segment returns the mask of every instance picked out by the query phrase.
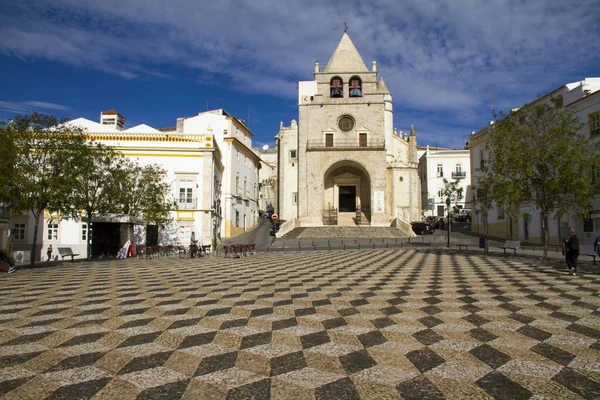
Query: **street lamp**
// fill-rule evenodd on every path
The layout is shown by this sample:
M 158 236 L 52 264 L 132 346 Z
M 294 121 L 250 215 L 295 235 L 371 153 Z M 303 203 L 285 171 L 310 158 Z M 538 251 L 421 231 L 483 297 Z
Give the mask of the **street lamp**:
M 448 217 L 447 232 L 447 247 L 450 248 L 450 232 L 451 228 L 450 211 L 450 207 L 451 201 L 449 195 L 446 199 L 447 213 Z

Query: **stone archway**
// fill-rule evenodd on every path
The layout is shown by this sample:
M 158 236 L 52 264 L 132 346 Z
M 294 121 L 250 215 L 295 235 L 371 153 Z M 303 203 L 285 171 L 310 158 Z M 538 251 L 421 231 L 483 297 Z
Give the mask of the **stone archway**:
M 364 166 L 357 162 L 352 160 L 342 160 L 331 165 L 325 172 L 323 176 L 323 210 L 336 210 L 342 217 L 344 213 L 348 214 L 348 218 L 355 218 L 359 209 L 367 219 L 370 218 L 371 196 L 371 186 L 369 173 Z

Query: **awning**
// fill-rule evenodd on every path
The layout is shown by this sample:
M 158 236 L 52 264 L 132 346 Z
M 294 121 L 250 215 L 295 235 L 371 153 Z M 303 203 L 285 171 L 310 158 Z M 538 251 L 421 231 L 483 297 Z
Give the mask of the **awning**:
M 106 214 L 98 215 L 92 218 L 92 223 L 122 223 L 140 225 L 148 225 L 147 221 L 143 220 L 142 218 L 133 216 L 127 214 L 111 213 Z

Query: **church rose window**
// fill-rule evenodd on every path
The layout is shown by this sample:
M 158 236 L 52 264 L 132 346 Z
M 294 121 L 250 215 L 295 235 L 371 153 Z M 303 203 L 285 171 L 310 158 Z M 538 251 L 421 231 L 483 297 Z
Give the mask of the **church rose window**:
M 354 120 L 352 117 L 345 115 L 340 118 L 338 122 L 338 126 L 340 130 L 344 132 L 348 132 L 352 130 L 354 127 Z
M 330 86 L 330 97 L 335 98 L 339 98 L 343 97 L 343 82 L 341 78 L 339 77 L 334 77 L 331 79 Z
M 362 97 L 362 84 L 361 80 L 358 76 L 354 76 L 350 78 L 349 85 L 349 96 L 352 97 Z

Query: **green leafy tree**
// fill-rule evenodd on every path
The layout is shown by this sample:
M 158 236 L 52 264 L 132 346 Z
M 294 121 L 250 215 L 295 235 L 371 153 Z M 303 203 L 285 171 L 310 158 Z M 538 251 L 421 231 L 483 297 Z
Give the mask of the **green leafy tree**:
M 454 181 L 450 181 L 444 178 L 443 181 L 444 185 L 441 191 L 441 197 L 445 200 L 447 211 L 448 220 L 447 229 L 447 246 L 450 247 L 450 230 L 451 232 L 450 214 L 451 206 L 453 205 L 457 208 L 458 204 L 463 198 L 463 189 L 460 185 L 460 179 L 455 179 Z
M 503 209 L 512 217 L 517 219 L 526 204 L 539 211 L 542 223 L 543 261 L 547 256 L 549 236 L 548 218 L 552 215 L 581 215 L 589 209 L 595 190 L 591 177 L 594 166 L 598 164 L 600 142 L 590 140 L 587 136 L 580 133 L 583 125 L 570 111 L 562 106 L 562 99 L 558 97 L 528 105 L 500 120 L 485 147 L 490 159 L 481 170 L 482 176 L 481 186 L 495 206 Z
M 78 220 L 83 219 L 87 221 L 90 233 L 93 229 L 93 215 L 118 211 L 119 205 L 119 199 L 118 194 L 121 188 L 119 181 L 120 173 L 127 161 L 122 154 L 109 147 L 99 143 L 87 143 L 78 151 L 80 156 L 71 160 L 69 175 L 74 183 L 74 187 L 67 203 L 63 204 L 62 209 L 67 210 L 69 217 Z M 87 244 L 87 256 L 91 257 L 91 235 L 88 235 Z
M 155 222 L 168 222 L 170 215 L 170 211 L 177 209 L 177 204 L 172 197 L 171 186 L 165 179 L 166 172 L 163 167 L 156 164 L 142 166 L 138 163 L 127 159 L 118 173 L 119 192 L 118 197 L 119 207 L 119 211 L 129 215 L 140 217 L 148 221 Z
M 8 204 L 14 212 L 31 214 L 34 220 L 31 265 L 35 263 L 35 256 L 38 252 L 37 247 L 39 224 L 45 210 L 56 212 L 62 216 L 65 211 L 63 207 L 73 189 L 73 182 L 70 178 L 69 166 L 73 157 L 77 157 L 77 153 L 85 142 L 85 137 L 82 130 L 65 125 L 55 117 L 35 112 L 27 115 L 17 114 L 11 121 L 0 123 L 0 156 L 2 171 L 0 181 L 0 199 L 4 204 Z

